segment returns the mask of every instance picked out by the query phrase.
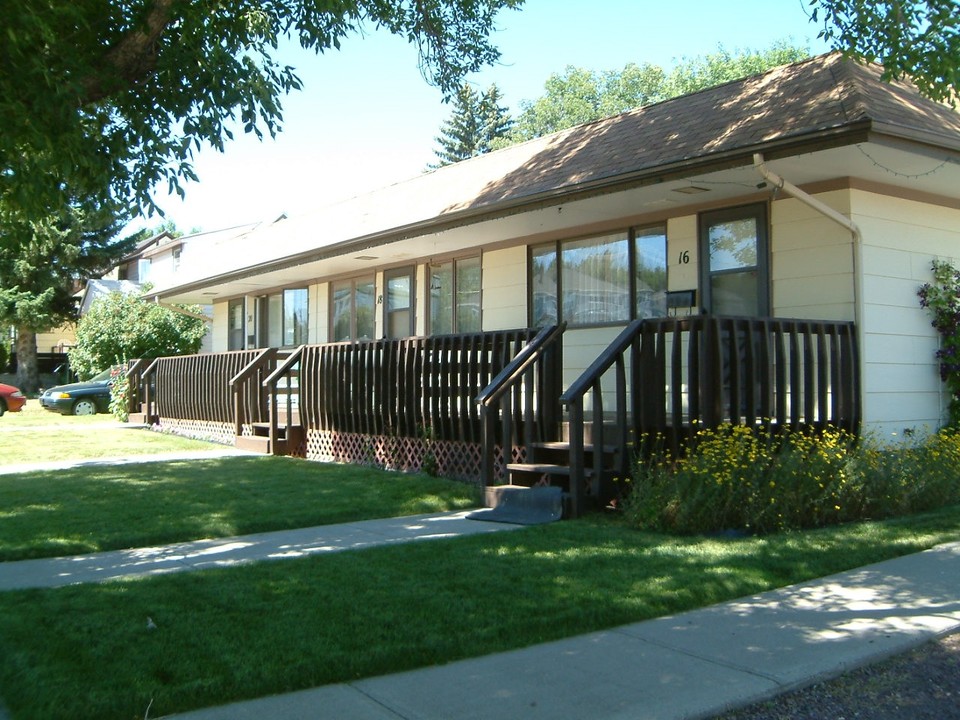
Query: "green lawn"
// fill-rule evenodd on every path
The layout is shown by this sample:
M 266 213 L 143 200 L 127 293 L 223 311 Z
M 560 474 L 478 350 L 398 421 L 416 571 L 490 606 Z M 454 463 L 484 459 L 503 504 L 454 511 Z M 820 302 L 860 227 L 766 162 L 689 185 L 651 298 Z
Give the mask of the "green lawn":
M 120 424 L 110 415 L 103 414 L 91 416 L 65 416 L 45 410 L 33 399 L 22 412 L 6 413 L 0 420 L 0 466 L 20 464 L 123 457 L 163 452 L 215 450 L 225 449 L 222 445 L 156 432 L 146 428 Z
M 672 537 L 639 532 L 604 517 L 559 523 L 506 533 L 378 548 L 311 558 L 97 585 L 0 593 L 0 693 L 16 718 L 131 718 L 164 714 L 483 655 L 686 610 L 855 567 L 960 538 L 960 507 L 896 522 L 859 524 L 800 534 L 734 540 Z M 146 628 L 150 616 L 157 629 Z
M 288 458 L 264 456 L 245 456 L 214 459 L 81 467 L 64 470 L 0 475 L 0 561 L 74 554 L 352 521 L 467 508 L 478 504 L 478 491 L 462 483 L 420 475 L 408 475 L 361 467 L 318 463 Z M 148 431 L 117 430 L 138 435 L 142 441 L 167 437 Z
M 0 593 L 0 695 L 16 719 L 141 717 L 165 714 L 477 656 L 682 611 L 844 570 L 960 538 L 960 506 L 934 514 L 895 521 L 856 524 L 812 532 L 744 539 L 682 538 L 636 531 L 613 517 L 594 517 L 507 533 L 386 547 L 224 569 L 80 586 Z M 441 479 L 271 457 L 241 457 L 200 461 L 88 467 L 56 472 L 0 475 L 0 559 L 55 555 L 467 507 L 477 500 L 472 488 Z M 99 446 L 102 433 L 68 427 Z M 17 429 L 0 437 L 27 439 L 33 430 Z M 157 435 L 128 429 L 115 430 L 135 438 Z

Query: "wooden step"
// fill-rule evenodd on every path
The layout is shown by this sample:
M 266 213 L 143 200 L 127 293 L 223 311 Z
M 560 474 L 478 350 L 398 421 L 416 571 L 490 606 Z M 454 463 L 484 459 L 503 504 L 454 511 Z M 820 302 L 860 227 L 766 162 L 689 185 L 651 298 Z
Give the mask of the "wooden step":
M 530 447 L 537 449 L 542 449 L 550 451 L 569 451 L 571 444 L 565 441 L 556 441 L 552 442 L 544 442 L 530 443 Z M 599 448 L 604 454 L 615 454 L 618 449 L 616 445 L 605 445 Z M 585 453 L 593 453 L 597 448 L 593 444 L 585 443 L 583 449 Z
M 565 465 L 549 463 L 511 463 L 506 466 L 507 472 L 518 472 L 545 475 L 556 475 L 569 476 L 571 470 L 569 466 Z M 593 474 L 593 468 L 584 468 L 584 474 L 588 477 Z
M 268 437 L 255 435 L 253 436 L 239 436 L 235 437 L 235 448 L 265 454 L 270 454 L 270 441 Z

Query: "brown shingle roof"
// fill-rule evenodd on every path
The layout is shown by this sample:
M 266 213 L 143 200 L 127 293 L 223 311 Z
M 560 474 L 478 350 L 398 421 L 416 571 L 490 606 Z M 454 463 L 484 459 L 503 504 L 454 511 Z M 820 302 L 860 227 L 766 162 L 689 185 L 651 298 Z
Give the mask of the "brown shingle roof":
M 505 175 L 491 179 L 482 193 L 451 205 L 450 210 L 473 208 L 638 176 L 653 175 L 695 162 L 708 162 L 727 156 L 817 140 L 823 142 L 848 130 L 876 130 L 919 137 L 960 150 L 960 115 L 947 107 L 920 97 L 914 87 L 902 82 L 882 83 L 878 66 L 860 66 L 834 52 L 758 75 L 631 111 L 615 117 L 572 128 L 535 142 L 543 143 L 524 162 Z M 449 167 L 451 173 L 480 171 L 484 157 L 472 168 L 470 163 Z
M 564 131 L 452 165 L 309 213 L 255 235 L 248 251 L 234 254 L 237 266 L 224 268 L 223 277 L 244 277 L 268 269 L 278 269 L 436 230 L 448 224 L 460 224 L 555 198 L 559 200 L 628 185 L 691 175 L 723 167 L 750 163 L 755 151 L 771 158 L 830 146 L 863 142 L 871 134 L 886 134 L 960 152 L 960 113 L 921 97 L 913 87 L 903 82 L 882 83 L 879 67 L 859 65 L 836 54 L 828 54 Z M 201 287 L 210 278 L 198 278 L 188 287 Z

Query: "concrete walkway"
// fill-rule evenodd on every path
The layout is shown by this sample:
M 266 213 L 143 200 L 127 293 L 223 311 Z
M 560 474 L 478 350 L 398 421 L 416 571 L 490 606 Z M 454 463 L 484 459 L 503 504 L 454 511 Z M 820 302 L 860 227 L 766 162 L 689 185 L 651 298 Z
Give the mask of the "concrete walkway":
M 523 526 L 470 520 L 465 517 L 472 511 L 462 511 L 373 520 L 342 524 L 197 541 L 157 547 L 133 549 L 74 556 L 0 563 L 0 591 L 61 586 L 183 571 L 224 567 L 257 561 L 285 559 L 389 544 L 439 539 L 517 529 Z
M 419 720 L 531 718 L 608 720 L 632 718 L 705 718 L 915 647 L 941 634 L 960 629 L 960 542 L 841 574 L 676 616 L 639 623 L 501 654 L 177 715 L 178 720 L 249 720 L 264 718 L 283 720 Z M 519 526 L 469 520 L 460 512 L 371 521 L 75 557 L 0 563 L 0 589 L 44 587 L 278 559 L 392 543 L 439 539 L 467 534 L 516 530 Z
M 165 453 L 152 453 L 115 458 L 94 458 L 81 460 L 48 461 L 40 463 L 28 463 L 4 465 L 0 466 L 0 475 L 45 471 L 55 471 L 81 467 L 122 465 L 193 460 L 216 459 L 239 456 L 262 456 L 262 454 L 228 447 L 205 450 L 189 451 L 173 451 Z

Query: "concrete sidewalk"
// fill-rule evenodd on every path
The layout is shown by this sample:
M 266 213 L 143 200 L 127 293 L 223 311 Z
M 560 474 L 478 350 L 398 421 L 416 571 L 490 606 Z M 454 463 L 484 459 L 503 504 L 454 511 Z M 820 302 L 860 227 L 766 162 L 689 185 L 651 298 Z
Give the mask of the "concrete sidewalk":
M 157 453 L 109 458 L 93 458 L 82 460 L 49 461 L 43 462 L 4 465 L 0 466 L 0 475 L 47 471 L 54 471 L 82 467 L 109 466 L 192 460 L 205 460 L 239 456 L 262 456 L 261 454 L 229 447 L 190 451 L 173 451 L 165 453 Z
M 181 543 L 165 546 L 133 549 L 73 556 L 0 563 L 0 591 L 33 588 L 52 587 L 174 572 L 224 567 L 257 561 L 286 559 L 374 546 L 445 538 L 518 529 L 523 526 L 470 520 L 465 517 L 473 510 L 361 521 L 342 524 Z

